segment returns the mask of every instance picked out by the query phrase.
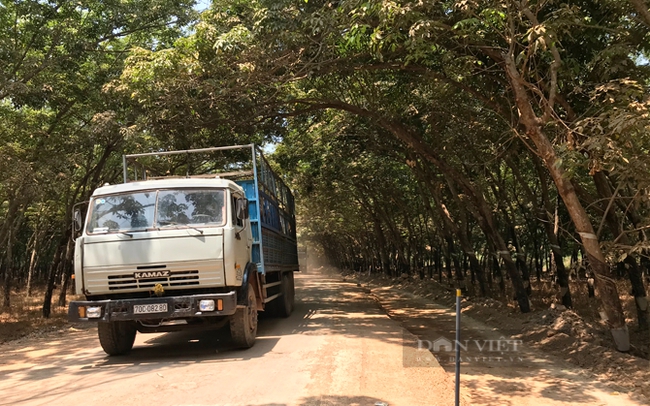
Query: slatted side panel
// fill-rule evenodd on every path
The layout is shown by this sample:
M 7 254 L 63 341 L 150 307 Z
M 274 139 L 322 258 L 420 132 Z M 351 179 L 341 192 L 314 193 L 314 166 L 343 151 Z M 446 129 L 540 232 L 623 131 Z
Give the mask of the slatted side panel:
M 299 270 L 298 261 L 296 237 L 294 200 L 290 190 L 279 177 L 274 174 L 264 158 L 260 157 L 258 164 L 259 189 L 258 194 L 260 202 L 260 218 L 262 233 L 264 263 L 265 271 L 269 272 L 283 270 Z
M 259 160 L 258 171 L 261 218 L 262 225 L 279 233 L 295 242 L 296 238 L 295 213 L 295 205 L 293 196 L 290 190 L 284 183 L 284 182 L 273 173 L 265 159 L 262 156 Z
M 263 244 L 263 248 L 265 267 L 266 271 L 289 270 L 298 270 L 298 260 L 297 247 L 295 242 L 280 234 L 263 226 L 262 228 Z

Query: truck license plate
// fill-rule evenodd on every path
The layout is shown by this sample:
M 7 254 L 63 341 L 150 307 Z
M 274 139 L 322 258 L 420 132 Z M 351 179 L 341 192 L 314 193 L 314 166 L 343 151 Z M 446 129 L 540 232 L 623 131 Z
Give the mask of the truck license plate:
M 159 304 L 134 305 L 134 314 L 139 314 L 158 313 L 167 312 L 168 308 L 167 307 L 167 303 L 161 303 Z

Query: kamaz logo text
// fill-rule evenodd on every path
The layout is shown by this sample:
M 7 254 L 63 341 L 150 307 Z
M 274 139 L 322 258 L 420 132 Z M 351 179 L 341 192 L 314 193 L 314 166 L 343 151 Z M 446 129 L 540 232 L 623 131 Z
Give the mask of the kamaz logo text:
M 170 271 L 145 271 L 141 272 L 135 272 L 134 274 L 134 278 L 137 279 L 141 279 L 162 278 L 169 277 L 170 273 Z

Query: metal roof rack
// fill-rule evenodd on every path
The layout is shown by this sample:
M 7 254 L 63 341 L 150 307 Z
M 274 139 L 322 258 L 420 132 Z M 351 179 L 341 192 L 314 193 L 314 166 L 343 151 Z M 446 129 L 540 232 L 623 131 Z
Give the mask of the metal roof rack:
M 199 173 L 191 173 L 191 166 L 190 155 L 205 154 L 228 151 L 249 149 L 252 152 L 248 159 L 254 161 L 256 153 L 262 156 L 260 150 L 253 144 L 193 149 L 172 151 L 160 151 L 154 152 L 123 155 L 123 182 L 128 184 L 130 172 L 134 175 L 133 181 L 152 179 L 191 178 L 211 178 L 217 176 L 224 178 L 238 179 L 244 177 L 252 177 L 254 173 L 254 162 L 250 162 L 248 166 L 243 162 L 239 162 L 239 166 L 231 160 L 225 160 L 231 166 L 228 168 L 221 167 L 221 172 L 218 166 L 208 167 L 207 172 Z M 185 175 L 180 175 L 174 172 L 181 166 L 174 168 L 169 168 L 161 174 L 160 170 L 141 162 L 138 162 L 138 158 L 150 157 L 155 158 L 183 155 L 187 157 L 184 167 L 186 171 Z M 205 167 L 210 162 L 214 163 L 218 160 L 209 158 L 201 161 L 198 167 Z M 133 169 L 129 170 L 129 163 L 132 163 Z M 171 164 L 172 160 L 166 163 Z

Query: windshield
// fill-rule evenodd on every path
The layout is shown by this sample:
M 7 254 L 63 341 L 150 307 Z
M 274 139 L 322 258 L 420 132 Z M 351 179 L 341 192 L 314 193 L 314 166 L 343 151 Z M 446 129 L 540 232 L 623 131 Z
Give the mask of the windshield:
M 223 223 L 225 208 L 223 196 L 223 191 L 197 190 L 165 190 L 159 192 L 158 199 L 158 212 L 157 225 L 161 226 L 183 224 L 219 224 Z
M 225 217 L 224 190 L 196 190 L 181 189 L 139 192 L 94 198 L 90 207 L 91 211 L 87 231 L 89 233 L 123 232 L 182 225 L 203 225 L 218 226 L 223 225 Z
M 88 232 L 93 232 L 97 233 L 113 231 L 121 231 L 137 229 L 145 229 L 152 226 L 153 222 L 155 208 L 156 192 L 147 192 L 110 196 L 106 196 L 94 199 L 91 205 L 92 213 L 88 227 Z

